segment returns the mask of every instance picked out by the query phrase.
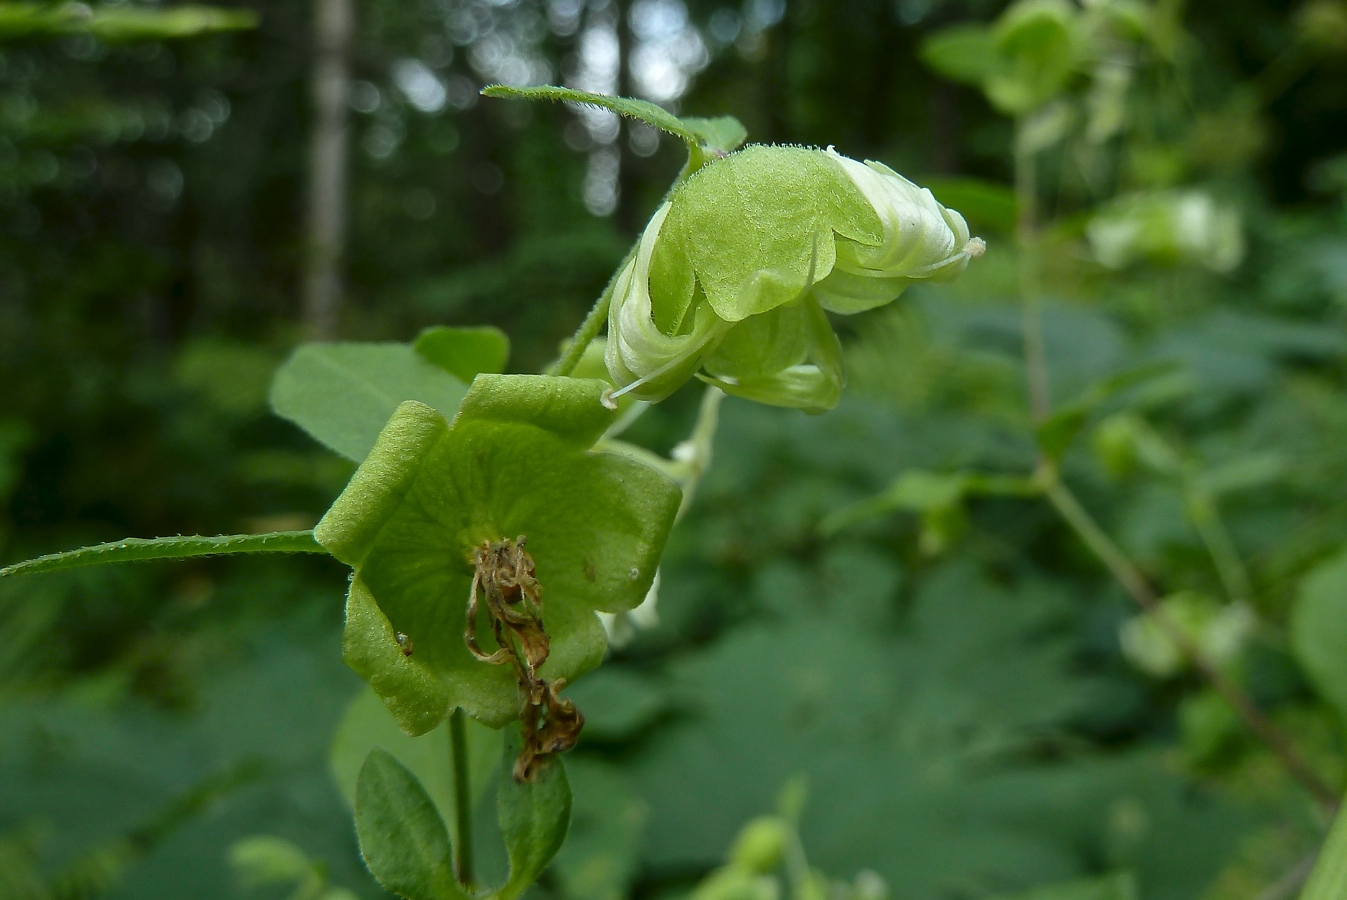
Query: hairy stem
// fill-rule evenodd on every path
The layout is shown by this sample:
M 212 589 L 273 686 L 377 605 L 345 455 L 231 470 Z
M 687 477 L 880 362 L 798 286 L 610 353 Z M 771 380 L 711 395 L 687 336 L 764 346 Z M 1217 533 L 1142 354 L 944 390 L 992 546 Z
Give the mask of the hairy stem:
M 569 376 L 577 367 L 590 343 L 596 338 L 606 321 L 617 281 L 622 272 L 636 255 L 638 245 L 634 245 L 611 278 L 600 297 L 565 347 L 562 357 L 545 374 L 557 376 Z
M 474 866 L 469 752 L 466 734 L 466 716 L 461 708 L 455 708 L 450 717 L 449 725 L 453 775 L 454 802 L 456 823 L 456 840 L 453 847 L 453 867 L 458 883 L 471 891 L 474 880 Z
M 1337 792 L 1322 779 L 1284 733 L 1274 725 L 1243 690 L 1210 660 L 1195 641 L 1166 611 L 1146 577 L 1108 535 L 1061 480 L 1054 467 L 1044 464 L 1039 469 L 1038 478 L 1049 501 L 1093 553 L 1110 571 L 1131 597 L 1157 624 L 1202 677 L 1236 712 L 1249 730 L 1276 755 L 1288 772 L 1299 781 L 1327 811 L 1335 811 L 1339 802 Z

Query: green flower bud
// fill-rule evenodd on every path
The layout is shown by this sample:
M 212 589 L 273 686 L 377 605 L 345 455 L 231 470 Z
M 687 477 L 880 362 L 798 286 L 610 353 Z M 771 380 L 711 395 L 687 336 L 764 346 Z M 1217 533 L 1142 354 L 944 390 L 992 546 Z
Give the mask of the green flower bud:
M 704 378 L 729 393 L 771 404 L 822 412 L 839 402 L 843 382 L 840 346 L 823 310 L 853 314 L 893 301 L 912 281 L 953 279 L 986 247 L 980 239 L 972 239 L 961 215 L 940 205 L 932 195 L 881 164 L 856 162 L 829 150 L 754 145 L 705 166 L 678 188 L 652 218 L 633 257 L 616 279 L 610 310 L 606 362 L 618 390 L 651 401 L 662 399 L 704 367 Z
M 727 866 L 715 871 L 697 887 L 691 896 L 693 900 L 780 900 L 781 892 L 779 882 L 775 878 L 757 875 L 733 866 Z
M 766 816 L 752 820 L 742 828 L 730 852 L 729 860 L 731 865 L 758 874 L 770 873 L 780 865 L 788 838 L 788 826 L 779 817 Z

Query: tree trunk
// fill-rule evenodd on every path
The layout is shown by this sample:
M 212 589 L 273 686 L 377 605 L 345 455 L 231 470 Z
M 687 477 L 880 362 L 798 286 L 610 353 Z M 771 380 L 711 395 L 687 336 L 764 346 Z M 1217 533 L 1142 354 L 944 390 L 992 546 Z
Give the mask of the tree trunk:
M 310 166 L 308 234 L 304 291 L 305 323 L 311 339 L 328 340 L 335 335 L 342 294 L 342 262 L 344 254 L 347 208 L 349 62 L 354 28 L 353 0 L 316 0 L 313 84 L 315 115 Z

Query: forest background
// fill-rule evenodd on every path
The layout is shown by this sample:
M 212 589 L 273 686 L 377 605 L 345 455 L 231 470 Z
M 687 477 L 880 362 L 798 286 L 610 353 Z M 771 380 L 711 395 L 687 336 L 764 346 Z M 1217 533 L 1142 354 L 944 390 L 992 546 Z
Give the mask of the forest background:
M 0 2 L 0 562 L 123 536 L 309 529 L 353 471 L 268 410 L 268 382 L 291 349 L 306 338 L 407 341 L 426 326 L 496 324 L 512 338 L 511 371 L 539 371 L 593 302 L 678 171 L 680 149 L 604 112 L 481 99 L 482 85 L 552 83 L 651 99 L 687 115 L 737 115 L 754 141 L 828 146 L 895 167 L 965 214 L 990 248 L 956 286 L 912 290 L 890 309 L 840 322 L 851 384 L 841 408 L 818 417 L 727 400 L 708 473 L 664 560 L 658 624 L 638 631 L 573 692 L 590 720 L 569 764 L 576 803 L 570 839 L 537 892 L 557 898 L 681 897 L 722 860 L 740 827 L 803 785 L 800 836 L 813 864 L 907 898 L 999 897 L 1064 882 L 1055 897 L 1294 897 L 1328 822 L 1315 800 L 1188 665 L 1047 502 L 983 489 L 987 475 L 1025 476 L 1036 462 L 1019 328 L 1025 193 L 1012 190 L 1024 135 L 929 40 L 956 25 L 992 21 L 1005 4 L 975 0 L 363 0 L 273 1 L 165 26 L 136 26 L 128 2 L 87 9 Z M 1347 14 L 1337 2 L 1167 1 L 1139 6 L 1171 30 L 1124 59 L 1125 83 L 1110 99 L 1097 67 L 1041 126 L 1035 157 L 1045 354 L 1054 403 L 1074 411 L 1061 464 L 1085 503 L 1210 658 L 1246 691 L 1334 791 L 1347 775 L 1347 525 Z M 372 710 L 338 652 L 345 572 L 331 561 L 244 559 L 83 571 L 0 583 L 0 867 L 112 897 L 384 896 L 360 865 L 343 790 Z M 689 388 L 639 419 L 628 436 L 667 454 L 697 418 L 698 388 Z M 258 886 L 256 860 L 293 851 L 308 881 Z M 1108 243 L 1119 220 L 1150 236 Z M 1184 220 L 1171 207 L 1186 198 L 1207 211 Z M 35 27 L 34 7 L 62 13 Z M 345 78 L 345 103 L 323 100 Z

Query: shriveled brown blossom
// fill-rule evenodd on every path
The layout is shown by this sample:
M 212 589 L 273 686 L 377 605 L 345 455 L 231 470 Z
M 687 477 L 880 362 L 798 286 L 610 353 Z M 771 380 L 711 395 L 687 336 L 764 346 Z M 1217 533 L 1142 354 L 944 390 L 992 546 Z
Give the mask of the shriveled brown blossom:
M 558 696 L 565 679 L 550 683 L 537 674 L 550 652 L 550 640 L 544 628 L 542 590 L 532 557 L 524 550 L 525 536 L 513 540 L 487 541 L 473 550 L 471 562 L 475 569 L 466 612 L 465 641 L 470 652 L 481 661 L 495 665 L 512 664 L 518 683 L 523 746 L 512 772 L 517 781 L 533 781 L 547 756 L 570 749 L 577 741 L 585 719 L 571 701 Z M 498 649 L 490 654 L 482 650 L 475 637 L 479 610 L 479 594 L 483 599 Z

